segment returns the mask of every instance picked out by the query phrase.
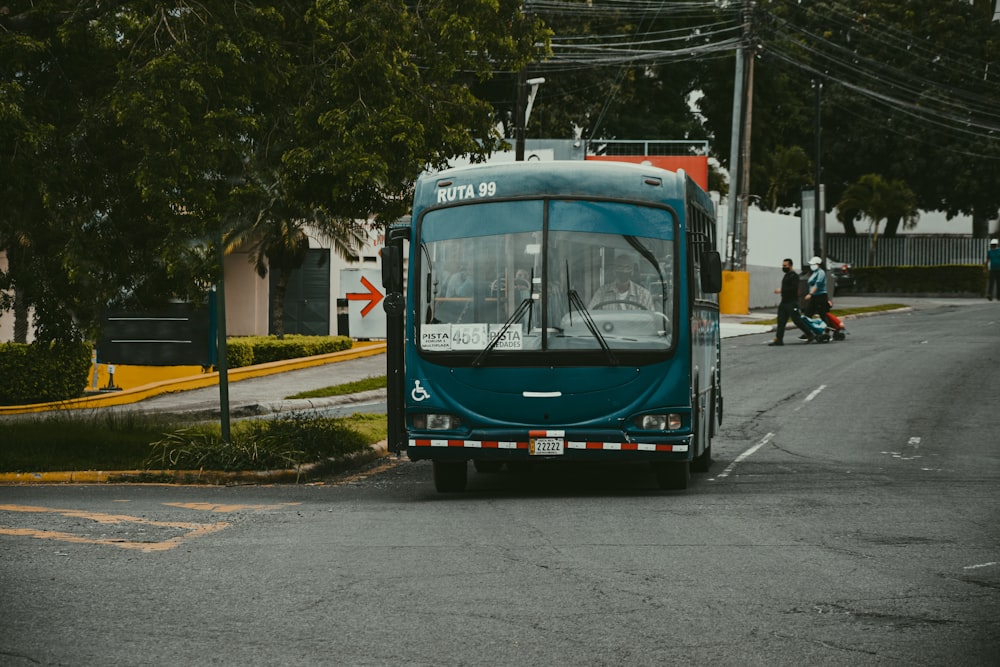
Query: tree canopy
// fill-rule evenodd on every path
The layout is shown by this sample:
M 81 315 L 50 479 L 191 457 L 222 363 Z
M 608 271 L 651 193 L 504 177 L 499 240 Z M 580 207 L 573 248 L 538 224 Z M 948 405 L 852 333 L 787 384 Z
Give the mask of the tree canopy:
M 0 199 L 0 246 L 11 262 L 0 283 L 34 308 L 40 339 L 90 335 L 100 308 L 119 301 L 140 304 L 202 292 L 214 275 L 215 254 L 206 250 L 225 232 L 259 219 L 306 220 L 331 236 L 343 232 L 346 220 L 391 221 L 407 211 L 412 185 L 419 171 L 458 155 L 484 155 L 502 144 L 491 103 L 473 93 L 474 84 L 488 80 L 496 71 L 515 70 L 544 53 L 547 35 L 538 18 L 523 13 L 518 0 L 335 0 L 221 3 L 130 1 L 92 3 L 10 1 L 0 8 L 0 158 L 5 176 Z M 268 208 L 280 203 L 280 215 Z
M 731 0 L 298 0 L 218 3 L 138 0 L 99 2 L 0 0 L 0 249 L 6 250 L 10 268 L 0 274 L 1 308 L 34 309 L 41 339 L 89 335 L 100 307 L 200 293 L 213 278 L 216 254 L 208 250 L 223 234 L 231 242 L 256 225 L 310 224 L 332 238 L 350 239 L 352 220 L 390 221 L 407 212 L 415 175 L 459 155 L 485 156 L 512 135 L 518 75 L 544 76 L 528 126 L 529 137 L 594 139 L 706 139 L 722 167 L 729 166 L 735 50 L 742 47 L 755 61 L 750 191 L 768 208 L 796 205 L 799 187 L 812 185 L 818 86 L 822 176 L 830 206 L 867 173 L 911 189 L 919 208 L 974 215 L 974 234 L 983 236 L 1000 203 L 1000 28 L 989 0 Z
M 993 22 L 993 3 L 986 0 L 761 0 L 754 2 L 613 2 L 609 0 L 538 0 L 528 4 L 553 27 L 552 57 L 531 67 L 545 78 L 529 128 L 533 136 L 571 136 L 638 139 L 709 139 L 714 157 L 728 167 L 733 105 L 734 52 L 738 45 L 749 48 L 755 60 L 750 191 L 767 207 L 797 204 L 798 189 L 773 187 L 788 179 L 787 162 L 775 155 L 790 149 L 815 160 L 816 84 L 820 85 L 821 168 L 829 207 L 838 200 L 844 189 L 869 172 L 904 181 L 916 192 L 920 208 L 975 215 L 975 235 L 986 235 L 985 219 L 994 218 L 1000 203 L 1000 127 L 1000 23 Z

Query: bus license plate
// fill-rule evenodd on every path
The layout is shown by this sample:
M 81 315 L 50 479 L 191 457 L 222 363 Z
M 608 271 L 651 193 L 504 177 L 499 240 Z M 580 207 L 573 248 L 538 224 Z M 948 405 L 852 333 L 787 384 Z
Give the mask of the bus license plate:
M 535 456 L 548 456 L 563 455 L 564 451 L 564 439 L 552 437 L 539 437 L 530 439 L 530 455 Z

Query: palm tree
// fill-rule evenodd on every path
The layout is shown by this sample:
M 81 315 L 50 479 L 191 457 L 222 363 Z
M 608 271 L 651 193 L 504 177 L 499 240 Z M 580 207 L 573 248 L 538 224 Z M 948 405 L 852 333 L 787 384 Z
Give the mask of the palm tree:
M 223 237 L 227 253 L 239 248 L 249 250 L 249 259 L 260 277 L 265 278 L 270 270 L 276 271 L 275 287 L 270 297 L 270 312 L 274 334 L 281 340 L 284 336 L 284 303 L 291 272 L 302 267 L 308 255 L 309 245 L 309 229 L 314 228 L 322 232 L 332 244 L 335 251 L 343 259 L 353 258 L 365 240 L 365 230 L 356 221 L 340 219 L 318 210 L 309 211 L 307 215 L 294 208 L 287 199 L 279 195 L 277 185 L 267 188 L 269 196 L 263 199 L 254 215 L 249 215 L 250 223 L 235 226 Z
M 812 163 L 805 151 L 799 146 L 786 147 L 780 145 L 767 157 L 767 167 L 768 189 L 764 199 L 769 211 L 775 211 L 781 203 L 787 201 L 790 192 L 798 192 L 804 186 L 812 182 Z
M 838 213 L 855 211 L 860 212 L 863 218 L 868 221 L 871 238 L 868 261 L 868 265 L 874 265 L 879 233 L 879 225 L 882 220 L 900 220 L 906 229 L 915 226 L 918 218 L 918 212 L 915 193 L 901 180 L 887 180 L 877 174 L 865 174 L 857 182 L 847 187 L 837 205 Z

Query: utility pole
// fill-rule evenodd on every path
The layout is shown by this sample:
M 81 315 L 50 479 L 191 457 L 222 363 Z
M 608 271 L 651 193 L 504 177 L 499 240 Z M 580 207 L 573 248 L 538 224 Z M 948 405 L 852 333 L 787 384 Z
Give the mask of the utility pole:
M 729 169 L 729 203 L 727 211 L 727 217 L 728 267 L 731 272 L 741 269 L 741 262 L 738 258 L 741 254 L 737 234 L 738 230 L 737 221 L 737 200 L 739 189 L 739 176 L 740 143 L 743 90 L 744 49 L 741 47 L 736 50 L 736 66 L 734 78 Z
M 813 250 L 815 255 L 825 259 L 825 208 L 822 195 L 821 140 L 821 100 L 823 84 L 822 80 L 815 80 L 813 84 L 815 97 L 814 139 L 815 143 L 814 154 L 814 211 Z
M 754 56 L 752 41 L 752 0 L 745 0 L 742 44 L 736 53 L 736 72 L 734 78 L 733 113 L 730 158 L 730 185 L 728 219 L 728 235 L 732 245 L 729 263 L 730 271 L 745 271 L 747 248 L 747 217 L 749 198 L 749 185 L 752 114 Z
M 750 190 L 751 138 L 754 72 L 754 50 L 752 44 L 748 44 L 745 68 L 746 73 L 744 122 L 742 135 L 740 192 L 740 252 L 740 270 L 745 271 L 746 267 L 747 241 L 748 235 L 748 209 Z M 751 14 L 748 10 L 746 24 L 748 32 Z

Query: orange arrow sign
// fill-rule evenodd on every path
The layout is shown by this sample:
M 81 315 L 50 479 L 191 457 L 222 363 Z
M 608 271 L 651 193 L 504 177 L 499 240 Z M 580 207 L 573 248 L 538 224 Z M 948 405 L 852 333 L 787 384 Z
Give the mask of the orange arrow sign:
M 361 316 L 364 317 L 385 297 L 366 277 L 361 276 L 361 284 L 369 291 L 366 293 L 347 293 L 345 297 L 349 300 L 367 301 L 369 302 L 361 311 Z

